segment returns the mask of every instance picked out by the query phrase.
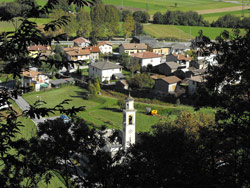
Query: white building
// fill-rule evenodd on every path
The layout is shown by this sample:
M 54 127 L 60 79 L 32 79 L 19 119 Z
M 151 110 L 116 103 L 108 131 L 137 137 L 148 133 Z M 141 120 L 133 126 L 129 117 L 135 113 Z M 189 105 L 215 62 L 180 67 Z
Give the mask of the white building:
M 136 111 L 134 108 L 134 100 L 129 94 L 129 96 L 125 101 L 125 108 L 123 111 L 123 137 L 122 141 L 123 149 L 126 150 L 131 145 L 135 144 L 135 119 Z
M 136 60 L 140 62 L 141 67 L 147 67 L 149 65 L 155 66 L 160 64 L 161 63 L 162 55 L 157 54 L 152 52 L 146 51 L 147 52 L 142 52 L 134 54 L 129 55 L 136 61 Z
M 89 66 L 89 77 L 95 77 L 95 76 L 99 77 L 102 82 L 106 80 L 109 81 L 111 80 L 114 75 L 114 77 L 119 76 L 117 77 L 122 76 L 122 66 L 118 65 L 114 63 L 101 61 L 103 62 L 99 62 L 91 63 Z
M 113 51 L 112 50 L 112 44 L 106 41 L 102 41 L 97 43 L 99 44 L 97 45 L 99 48 L 102 54 L 109 54 L 110 52 L 110 55 Z
M 110 153 L 112 157 L 121 149 L 126 150 L 132 145 L 135 144 L 136 140 L 136 134 L 135 123 L 136 111 L 134 108 L 134 100 L 129 94 L 129 97 L 125 99 L 125 105 L 123 111 L 123 130 L 117 130 L 109 129 L 105 130 L 104 135 L 106 142 L 106 144 L 104 148 L 103 148 L 105 151 Z M 114 136 L 114 141 L 111 141 L 109 137 Z
M 36 70 L 32 69 L 25 71 L 22 73 L 22 83 L 23 87 L 27 88 L 32 87 L 34 87 L 35 91 L 40 91 L 41 88 L 45 88 L 49 87 L 49 80 L 48 76 L 44 75 Z
M 77 46 L 83 48 L 90 46 L 91 42 L 88 40 L 82 37 L 79 37 L 73 40 L 75 46 Z
M 89 49 L 82 49 L 79 47 L 73 47 L 71 48 L 64 48 L 65 53 L 66 52 L 68 60 L 71 61 L 86 61 L 90 60 L 90 55 L 91 53 Z

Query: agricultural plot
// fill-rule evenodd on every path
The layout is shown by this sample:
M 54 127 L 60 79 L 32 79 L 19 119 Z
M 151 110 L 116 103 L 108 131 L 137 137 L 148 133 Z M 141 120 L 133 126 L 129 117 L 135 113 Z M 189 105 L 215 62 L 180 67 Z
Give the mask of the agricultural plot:
M 240 17 L 241 15 L 242 17 L 242 13 L 243 13 L 245 17 L 249 17 L 250 15 L 250 10 L 248 9 L 246 10 L 242 10 L 244 11 L 240 10 L 236 11 L 224 12 L 213 13 L 207 14 L 203 14 L 202 16 L 203 18 L 211 23 L 212 21 L 216 21 L 218 18 L 227 14 L 229 14 Z
M 202 30 L 204 35 L 209 37 L 210 39 L 214 39 L 221 34 L 224 30 L 229 30 L 227 31 L 232 32 L 232 29 L 228 28 L 218 28 L 210 27 L 190 26 L 167 25 L 153 24 L 144 24 L 144 31 L 151 36 L 158 38 L 165 39 L 171 38 L 175 38 L 181 41 L 186 41 L 192 39 L 197 36 L 198 36 L 199 31 Z
M 144 24 L 144 31 L 151 36 L 152 36 L 159 39 L 171 39 L 186 40 L 193 39 L 194 37 L 188 33 L 180 29 L 176 26 L 172 25 L 168 25 L 154 24 Z
M 165 12 L 168 10 L 177 10 L 188 11 L 193 10 L 191 11 L 201 10 L 230 7 L 239 6 L 239 5 L 231 3 L 221 2 L 222 1 L 206 0 L 188 0 L 184 1 L 178 0 L 156 0 L 152 1 L 144 0 L 103 0 L 105 4 L 110 4 L 115 5 L 121 8 L 123 7 L 127 9 L 136 10 L 147 10 L 152 14 L 157 11 Z

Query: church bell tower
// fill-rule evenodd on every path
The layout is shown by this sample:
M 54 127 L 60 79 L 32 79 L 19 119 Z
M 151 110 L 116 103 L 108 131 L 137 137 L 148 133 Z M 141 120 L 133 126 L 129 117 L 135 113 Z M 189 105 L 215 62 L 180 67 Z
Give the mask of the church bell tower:
M 123 138 L 122 142 L 123 148 L 125 151 L 131 144 L 135 144 L 135 117 L 136 111 L 134 108 L 134 100 L 129 93 L 129 97 L 125 99 L 125 107 L 123 111 Z

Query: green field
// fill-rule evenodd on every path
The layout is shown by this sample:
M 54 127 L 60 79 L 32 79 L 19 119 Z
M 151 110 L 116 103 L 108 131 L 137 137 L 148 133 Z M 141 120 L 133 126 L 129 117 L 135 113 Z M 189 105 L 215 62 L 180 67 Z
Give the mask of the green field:
M 14 31 L 16 26 L 18 27 L 20 25 L 20 21 L 16 20 L 15 22 L 0 22 L 0 32 Z M 37 23 L 39 27 L 40 26 L 43 24 L 45 24 L 49 22 L 51 20 L 47 18 L 31 18 L 33 19 L 29 19 L 29 20 Z
M 169 25 L 151 24 L 144 24 L 144 32 L 151 36 L 159 39 L 174 38 L 181 40 L 186 40 L 195 38 L 192 36 L 194 35 L 189 35 L 191 34 L 185 32 L 177 27 L 178 26 L 173 25 Z
M 227 14 L 229 14 L 240 17 L 241 15 L 242 17 L 242 11 L 240 10 L 238 11 L 222 12 L 218 13 L 204 14 L 202 14 L 202 16 L 203 18 L 211 23 L 212 21 L 216 21 L 218 18 Z M 249 17 L 250 15 L 250 10 L 244 10 L 244 15 L 245 17 Z
M 194 10 L 192 11 L 198 10 L 215 9 L 228 7 L 239 6 L 238 4 L 228 3 L 211 0 L 184 0 L 186 1 L 180 0 L 156 0 L 152 1 L 144 0 L 102 0 L 105 2 L 103 3 L 115 5 L 122 7 L 122 5 L 126 8 L 133 8 L 133 10 L 140 9 L 147 10 L 152 14 L 157 11 L 165 12 L 168 10 L 178 10 L 187 11 Z M 177 7 L 175 7 L 175 3 L 177 3 Z
M 210 27 L 190 26 L 186 26 L 170 25 L 150 24 L 144 24 L 144 31 L 151 36 L 157 38 L 165 39 L 168 38 L 175 38 L 182 41 L 183 40 L 187 40 L 192 39 L 196 36 L 198 36 L 198 32 L 201 30 L 202 30 L 204 35 L 209 37 L 210 39 L 214 39 L 218 36 L 221 35 L 219 34 L 225 30 L 227 30 L 230 32 L 233 30 L 229 28 L 218 28 Z
M 74 86 L 66 86 L 58 89 L 53 89 L 46 91 L 42 91 L 37 93 L 33 93 L 25 94 L 24 97 L 28 103 L 32 104 L 41 97 L 41 101 L 42 100 L 47 102 L 46 107 L 51 107 L 59 103 L 63 100 L 67 98 L 72 99 L 71 103 L 64 107 L 70 107 L 74 106 L 77 107 L 82 106 L 86 106 L 86 110 L 77 114 L 79 117 L 83 118 L 87 121 L 92 123 L 98 126 L 104 125 L 110 128 L 122 128 L 122 113 L 117 105 L 117 99 L 105 97 L 102 96 L 87 100 L 82 97 L 87 90 Z M 177 107 L 173 107 L 173 105 L 167 106 L 159 106 L 148 104 L 134 103 L 137 110 L 136 117 L 136 131 L 139 132 L 150 131 L 151 126 L 163 119 L 165 120 L 166 116 L 165 112 L 175 110 L 171 115 L 170 119 L 174 119 L 178 114 L 182 110 L 187 110 L 192 111 L 193 109 L 192 107 L 184 106 Z M 161 115 L 161 111 L 164 115 L 162 116 L 153 116 L 145 114 L 145 107 L 151 107 L 151 109 L 157 109 Z M 49 116 L 56 116 L 61 115 L 58 113 L 56 114 L 52 114 Z

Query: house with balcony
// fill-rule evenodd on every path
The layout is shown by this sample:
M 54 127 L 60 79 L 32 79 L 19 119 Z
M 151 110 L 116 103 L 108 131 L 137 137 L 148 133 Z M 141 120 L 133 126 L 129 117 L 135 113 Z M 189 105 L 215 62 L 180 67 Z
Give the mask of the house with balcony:
M 79 37 L 73 40 L 74 44 L 74 46 L 80 47 L 83 48 L 90 46 L 91 42 L 87 39 L 82 37 Z
M 90 59 L 90 55 L 91 53 L 89 49 L 84 49 L 77 47 L 72 47 L 70 48 L 64 48 L 64 50 L 67 55 L 68 60 L 71 61 L 89 61 Z
M 134 62 L 139 62 L 142 68 L 143 67 L 147 67 L 149 65 L 154 66 L 152 67 L 159 65 L 161 62 L 162 55 L 157 54 L 152 52 L 146 51 L 147 52 L 142 52 L 134 54 L 129 55 L 131 56 L 131 61 Z
M 49 56 L 51 53 L 51 48 L 50 46 L 38 45 L 32 45 L 34 46 L 30 46 L 28 47 L 29 55 L 34 58 L 37 57 L 38 54 Z
M 112 45 L 112 44 L 106 41 L 100 41 L 100 43 L 99 41 L 97 45 L 99 48 L 101 53 L 104 54 L 111 54 L 113 52 Z
M 49 79 L 47 75 L 42 74 L 42 73 L 37 71 L 37 69 L 33 68 L 30 69 L 26 71 L 23 71 L 22 76 L 22 85 L 25 89 L 26 88 L 34 87 L 35 91 L 40 91 L 41 88 L 45 88 L 49 87 Z
M 115 79 L 120 79 L 124 78 L 123 74 L 122 73 L 122 69 L 123 67 L 117 64 L 105 61 L 98 61 L 100 62 L 96 62 L 89 64 L 89 77 L 99 77 L 102 82 L 105 81 L 109 81 L 114 78 Z
M 89 58 L 91 62 L 93 62 L 99 60 L 99 55 L 101 51 L 100 51 L 99 47 L 95 46 L 90 46 L 92 47 L 88 47 L 84 49 L 91 51 L 90 52 Z

